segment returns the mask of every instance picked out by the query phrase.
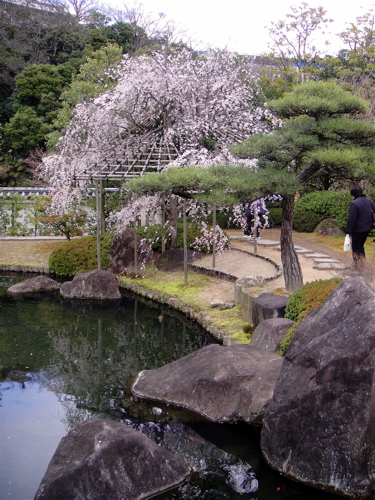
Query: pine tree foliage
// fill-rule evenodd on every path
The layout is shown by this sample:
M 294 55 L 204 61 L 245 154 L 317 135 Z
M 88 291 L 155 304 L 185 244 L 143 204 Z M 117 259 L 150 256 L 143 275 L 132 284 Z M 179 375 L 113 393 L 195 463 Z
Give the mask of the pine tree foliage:
M 300 186 L 301 190 L 308 188 L 329 189 L 341 181 L 359 181 L 373 176 L 375 172 L 375 157 L 373 151 L 375 144 L 375 126 L 360 119 L 367 108 L 366 101 L 344 90 L 334 83 L 311 81 L 296 87 L 291 93 L 280 99 L 269 102 L 269 108 L 284 120 L 277 131 L 268 135 L 258 134 L 241 144 L 232 148 L 232 152 L 242 158 L 256 158 L 258 162 L 258 172 L 278 171 L 286 178 L 293 178 Z M 281 248 L 285 279 L 287 288 L 291 291 L 302 287 L 302 274 L 292 242 L 292 227 L 294 208 L 294 197 L 289 193 L 284 193 L 283 208 L 283 221 L 281 233 Z M 281 178 L 279 192 L 283 194 L 283 183 Z

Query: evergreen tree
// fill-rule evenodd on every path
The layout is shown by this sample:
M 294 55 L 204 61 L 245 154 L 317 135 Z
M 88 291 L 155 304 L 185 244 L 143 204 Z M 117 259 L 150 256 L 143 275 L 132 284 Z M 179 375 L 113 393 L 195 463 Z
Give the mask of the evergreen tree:
M 292 177 L 299 183 L 301 189 L 314 185 L 324 189 L 332 187 L 339 181 L 358 181 L 373 175 L 375 168 L 375 158 L 372 150 L 375 143 L 375 126 L 360 119 L 361 114 L 366 112 L 367 104 L 364 100 L 347 92 L 334 83 L 311 81 L 298 86 L 283 98 L 268 103 L 269 108 L 281 119 L 285 120 L 277 131 L 269 135 L 257 134 L 241 144 L 234 146 L 232 152 L 242 158 L 256 158 L 258 162 L 258 172 L 280 172 L 279 192 L 283 195 L 283 180 Z M 287 290 L 294 291 L 302 286 L 302 273 L 292 241 L 292 228 L 294 208 L 294 195 L 284 193 L 283 204 L 283 218 L 281 232 L 281 254 Z

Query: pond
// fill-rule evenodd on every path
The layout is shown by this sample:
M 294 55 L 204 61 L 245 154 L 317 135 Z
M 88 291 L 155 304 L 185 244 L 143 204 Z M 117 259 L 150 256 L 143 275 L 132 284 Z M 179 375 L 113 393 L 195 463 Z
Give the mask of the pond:
M 115 419 L 142 432 L 162 446 L 185 460 L 194 472 L 189 483 L 161 497 L 165 499 L 244 499 L 261 500 L 292 499 L 315 499 L 317 491 L 286 479 L 265 465 L 259 447 L 259 430 L 242 423 L 224 425 L 211 423 L 186 411 L 138 400 L 132 397 L 129 389 L 133 378 L 140 370 L 157 368 L 215 341 L 201 329 L 184 318 L 153 304 L 128 296 L 116 305 L 62 301 L 58 299 L 14 299 L 3 293 L 0 297 L 0 406 L 1 420 L 0 447 L 0 499 L 28 500 L 33 498 L 60 439 L 78 423 L 92 417 Z M 0 291 L 15 283 L 15 277 L 3 276 L 0 280 Z M 320 500 L 330 500 L 338 497 L 319 492 Z

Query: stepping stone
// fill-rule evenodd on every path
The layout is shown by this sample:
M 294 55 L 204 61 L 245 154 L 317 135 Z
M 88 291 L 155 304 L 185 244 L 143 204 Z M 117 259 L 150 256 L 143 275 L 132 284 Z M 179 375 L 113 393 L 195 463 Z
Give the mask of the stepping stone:
M 296 253 L 299 254 L 306 254 L 313 253 L 313 251 L 305 248 L 296 246 L 295 249 Z
M 316 258 L 314 260 L 316 264 L 323 263 L 340 263 L 340 261 L 334 259 L 328 258 Z
M 260 246 L 265 246 L 269 247 L 277 245 L 279 243 L 276 241 L 272 240 L 260 239 L 262 240 L 257 240 L 257 244 Z
M 309 253 L 311 254 L 305 254 L 304 257 L 307 258 L 315 259 L 318 258 L 330 258 L 329 255 L 325 254 L 313 253 Z
M 351 266 L 344 265 L 346 264 L 337 263 L 333 262 L 334 263 L 320 263 L 316 265 L 313 266 L 313 269 L 320 270 L 335 270 L 346 269 Z

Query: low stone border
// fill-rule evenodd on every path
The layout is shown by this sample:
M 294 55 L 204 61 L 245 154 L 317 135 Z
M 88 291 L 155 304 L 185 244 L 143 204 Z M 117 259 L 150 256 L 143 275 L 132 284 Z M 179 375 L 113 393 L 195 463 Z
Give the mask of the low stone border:
M 41 266 L 23 265 L 10 265 L 0 264 L 0 271 L 18 272 L 27 273 L 32 273 L 45 274 L 49 275 L 50 271 L 48 267 Z
M 188 269 L 192 270 L 200 274 L 207 275 L 219 279 L 223 279 L 227 281 L 233 282 L 237 281 L 240 277 L 214 269 L 203 267 L 192 263 L 188 265 Z M 274 280 L 278 278 L 282 275 L 282 270 L 281 266 L 271 259 L 267 257 L 259 255 L 249 251 L 235 248 L 230 251 L 235 251 L 242 252 L 257 258 L 262 259 L 270 263 L 274 266 L 276 270 L 276 274 L 270 277 L 264 279 L 264 281 L 270 281 Z
M 211 325 L 209 315 L 199 313 L 175 298 L 171 297 L 167 297 L 156 292 L 147 290 L 147 289 L 135 283 L 120 283 L 120 287 L 144 298 L 154 301 L 172 308 L 182 313 L 187 317 L 196 322 L 210 334 L 224 345 L 238 344 L 239 342 L 231 338 L 231 336 Z M 199 266 L 193 264 L 189 264 L 188 268 L 198 273 L 232 282 L 235 282 L 239 277 L 213 269 L 209 269 Z M 49 274 L 49 268 L 38 266 L 6 265 L 0 265 L 0 271 L 27 272 L 33 272 L 43 274 Z M 277 263 L 266 257 L 255 254 L 246 250 L 238 249 L 232 249 L 270 262 L 276 268 L 277 272 L 274 276 L 264 279 L 268 281 L 276 279 L 282 274 L 282 269 Z

